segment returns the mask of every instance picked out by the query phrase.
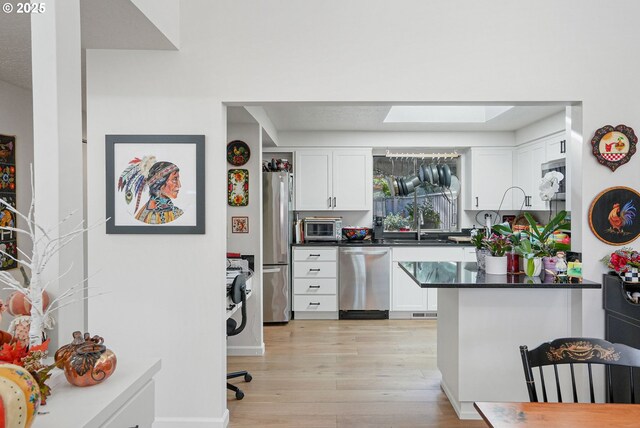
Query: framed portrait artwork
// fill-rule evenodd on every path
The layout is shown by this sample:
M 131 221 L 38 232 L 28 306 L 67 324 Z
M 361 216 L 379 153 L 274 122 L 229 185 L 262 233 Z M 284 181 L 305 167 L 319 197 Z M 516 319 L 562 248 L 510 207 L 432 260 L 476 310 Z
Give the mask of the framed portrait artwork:
M 236 216 L 232 217 L 232 233 L 248 233 L 249 231 L 249 220 L 247 216 L 241 216 L 235 217 Z
M 607 125 L 596 131 L 594 136 L 591 141 L 593 154 L 599 163 L 608 167 L 614 172 L 620 166 L 628 162 L 636 151 L 636 145 L 638 140 L 632 128 L 624 125 L 619 125 L 615 127 Z
M 107 234 L 201 234 L 205 233 L 204 214 L 205 201 L 204 148 L 204 135 L 106 135 L 106 142 L 106 230 Z
M 637 211 L 640 206 L 640 194 L 635 190 L 631 188 L 619 186 L 606 189 L 594 198 L 588 213 L 589 225 L 592 231 L 598 239 L 608 244 L 621 246 L 629 243 L 636 239 L 640 233 L 640 219 L 637 215 Z

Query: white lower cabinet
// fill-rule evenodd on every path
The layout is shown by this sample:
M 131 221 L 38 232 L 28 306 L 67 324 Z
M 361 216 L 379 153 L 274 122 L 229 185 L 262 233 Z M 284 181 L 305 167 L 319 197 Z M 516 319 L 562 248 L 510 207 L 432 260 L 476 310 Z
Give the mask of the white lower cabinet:
M 154 380 L 151 380 L 103 425 L 104 428 L 117 428 L 128 427 L 151 428 L 154 420 Z
M 337 272 L 337 247 L 305 247 L 293 247 L 293 303 L 294 319 L 338 319 Z
M 475 251 L 474 247 L 450 246 L 441 247 L 393 247 L 392 252 L 392 277 L 390 318 L 422 318 L 426 316 L 433 316 L 437 309 L 437 300 L 438 292 L 437 288 L 422 288 L 398 265 L 402 262 L 452 262 L 475 261 Z M 474 250 L 472 255 L 469 249 Z

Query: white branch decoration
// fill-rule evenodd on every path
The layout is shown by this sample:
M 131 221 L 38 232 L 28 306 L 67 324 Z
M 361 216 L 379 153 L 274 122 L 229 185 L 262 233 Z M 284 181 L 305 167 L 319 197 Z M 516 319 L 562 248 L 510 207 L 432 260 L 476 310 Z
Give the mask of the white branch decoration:
M 26 223 L 26 227 L 6 226 L 0 226 L 0 231 L 22 234 L 28 236 L 33 245 L 31 254 L 25 254 L 22 250 L 18 250 L 24 259 L 20 259 L 0 249 L 0 255 L 9 258 L 22 267 L 28 268 L 31 273 L 31 279 L 26 278 L 27 283 L 25 287 L 6 271 L 0 271 L 0 284 L 5 284 L 7 289 L 22 293 L 31 304 L 31 321 L 29 335 L 29 346 L 41 345 L 42 339 L 42 333 L 45 319 L 55 310 L 85 298 L 67 300 L 85 289 L 85 283 L 88 279 L 79 282 L 66 290 L 53 300 L 46 310 L 43 309 L 42 293 L 52 283 L 58 282 L 71 271 L 73 265 L 56 278 L 43 284 L 42 274 L 48 262 L 65 247 L 82 234 L 105 222 L 103 221 L 89 227 L 84 227 L 84 221 L 74 227 L 72 231 L 56 237 L 51 237 L 56 228 L 55 226 L 47 230 L 36 222 L 34 211 L 36 201 L 33 175 L 33 167 L 31 164 L 31 182 L 32 198 L 28 214 L 24 215 L 4 200 L 0 198 L 0 209 L 5 209 L 11 212 L 16 218 L 20 218 Z M 56 225 L 58 229 L 72 218 L 75 212 L 71 212 Z

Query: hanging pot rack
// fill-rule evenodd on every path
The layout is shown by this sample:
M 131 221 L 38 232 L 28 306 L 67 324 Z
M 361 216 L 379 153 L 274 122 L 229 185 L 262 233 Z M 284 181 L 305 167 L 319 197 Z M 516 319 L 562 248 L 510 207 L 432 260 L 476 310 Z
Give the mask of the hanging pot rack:
M 428 159 L 450 159 L 457 158 L 461 155 L 456 151 L 449 153 L 392 153 L 387 149 L 385 156 L 391 158 L 405 158 Z

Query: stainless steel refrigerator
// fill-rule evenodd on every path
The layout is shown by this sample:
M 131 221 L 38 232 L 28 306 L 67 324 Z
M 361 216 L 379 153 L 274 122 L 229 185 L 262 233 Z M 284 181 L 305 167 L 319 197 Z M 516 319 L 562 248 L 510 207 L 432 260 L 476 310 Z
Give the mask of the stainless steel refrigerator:
M 263 319 L 264 323 L 288 322 L 291 318 L 291 305 L 292 295 L 291 290 L 290 253 L 291 249 L 293 213 L 292 208 L 293 182 L 291 173 L 282 171 L 280 172 L 263 172 Z

